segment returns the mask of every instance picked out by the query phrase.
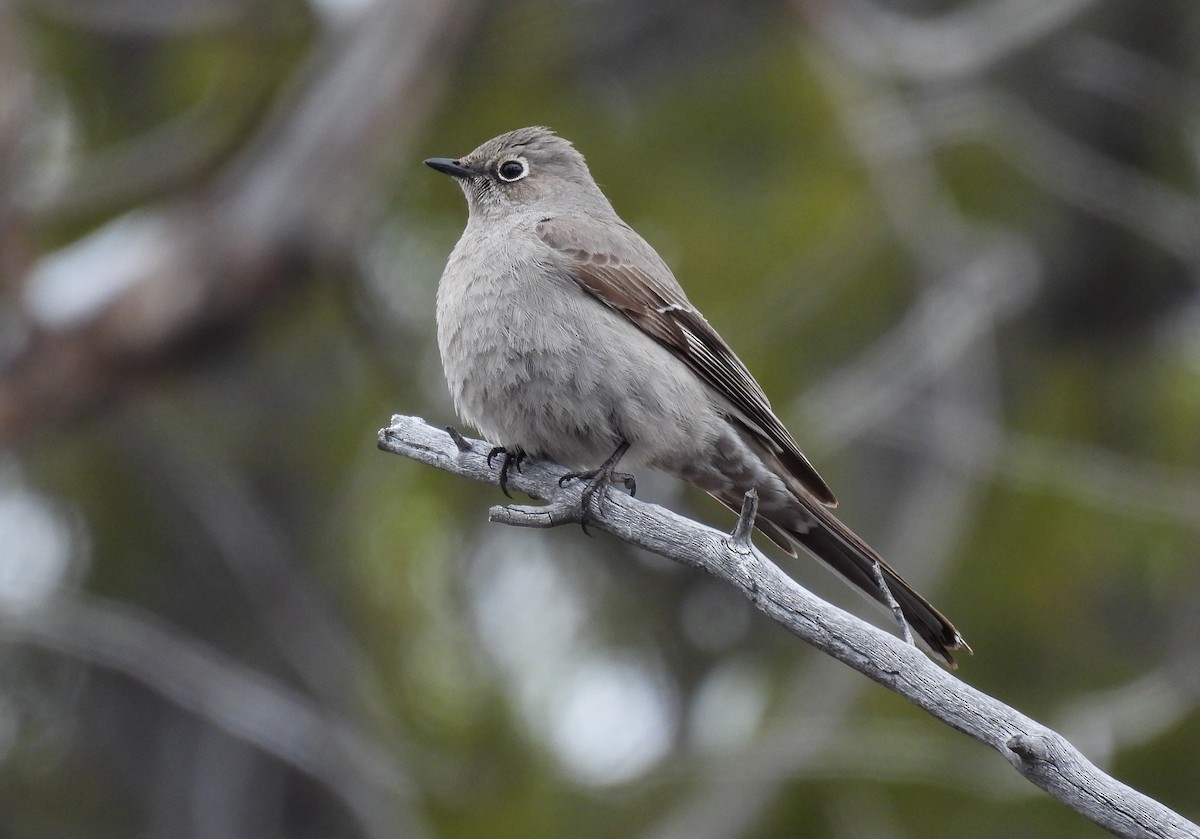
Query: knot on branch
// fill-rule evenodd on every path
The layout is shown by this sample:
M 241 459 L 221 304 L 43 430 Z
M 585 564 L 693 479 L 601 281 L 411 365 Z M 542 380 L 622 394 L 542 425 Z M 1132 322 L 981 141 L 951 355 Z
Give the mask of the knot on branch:
M 1062 748 L 1054 736 L 1043 733 L 1030 734 L 1022 733 L 1013 736 L 1006 741 L 1006 747 L 1010 753 L 1009 761 L 1020 770 L 1043 771 L 1048 767 L 1058 765 Z

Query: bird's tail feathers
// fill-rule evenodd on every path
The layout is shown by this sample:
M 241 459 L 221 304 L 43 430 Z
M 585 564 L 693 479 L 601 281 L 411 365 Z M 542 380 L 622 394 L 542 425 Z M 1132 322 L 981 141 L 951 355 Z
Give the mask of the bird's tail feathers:
M 889 599 L 877 584 L 876 565 L 906 621 L 927 646 L 952 668 L 956 666 L 952 650 L 970 648 L 949 620 L 916 591 L 873 549 L 818 501 L 800 499 L 796 511 L 761 509 L 755 526 L 781 548 L 793 556 L 797 555 L 795 544 L 799 545 L 865 595 L 886 607 L 890 607 Z M 741 508 L 742 500 L 732 492 L 712 493 L 715 498 L 735 512 Z

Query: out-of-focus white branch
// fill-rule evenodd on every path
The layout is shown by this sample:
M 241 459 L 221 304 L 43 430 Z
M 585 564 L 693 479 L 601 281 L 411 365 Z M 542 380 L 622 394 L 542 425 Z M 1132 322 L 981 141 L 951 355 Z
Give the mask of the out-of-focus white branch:
M 1080 503 L 1151 521 L 1173 522 L 1195 530 L 1200 528 L 1200 475 L 1197 470 L 1140 460 L 1096 445 L 1007 429 L 994 419 L 957 406 L 944 406 L 943 410 L 960 413 L 943 445 L 931 446 L 921 425 L 900 419 L 873 431 L 873 438 L 889 445 L 909 447 L 981 481 L 998 480 L 1019 488 L 1045 490 Z
M 891 11 L 870 0 L 795 0 L 810 25 L 830 44 L 855 64 L 861 72 L 928 83 L 976 75 L 1066 26 L 1096 4 L 1098 0 L 979 0 L 940 17 L 917 19 Z
M 388 152 L 395 152 L 423 121 L 449 71 L 455 45 L 471 19 L 471 0 L 397 0 L 372 3 L 323 32 L 275 109 L 238 157 L 218 176 L 214 185 L 117 219 L 71 247 L 78 260 L 51 253 L 28 273 L 35 281 L 25 300 L 39 300 L 39 311 L 22 312 L 21 345 L 0 364 L 0 442 L 9 442 L 39 421 L 70 414 L 106 396 L 128 378 L 206 333 L 244 318 L 273 290 L 294 282 L 312 261 L 347 258 L 373 202 L 370 182 Z M 39 314 L 70 309 L 71 317 L 48 324 Z M 46 290 L 57 290 L 59 299 L 47 301 Z M 129 253 L 116 255 L 124 242 Z
M 1110 158 L 1052 126 L 1019 99 L 992 89 L 978 89 L 931 96 L 915 105 L 923 123 L 940 144 L 968 141 L 983 143 L 995 148 L 1033 181 L 1063 201 L 1126 228 L 1163 248 L 1192 268 L 1200 261 L 1200 200 L 1122 162 Z
M 79 659 L 90 665 L 109 668 L 146 685 L 233 736 L 248 742 L 320 781 L 341 798 L 367 836 L 380 839 L 429 835 L 414 808 L 405 804 L 410 785 L 390 752 L 354 725 L 265 674 L 250 669 L 134 608 L 80 595 L 54 597 L 36 610 L 0 611 L 0 635 L 6 642 L 36 646 Z

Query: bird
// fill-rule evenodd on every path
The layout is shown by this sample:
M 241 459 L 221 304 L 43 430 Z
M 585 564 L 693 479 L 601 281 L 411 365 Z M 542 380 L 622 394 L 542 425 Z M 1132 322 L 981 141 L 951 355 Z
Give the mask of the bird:
M 495 446 L 490 456 L 501 455 L 500 484 L 504 491 L 508 468 L 528 457 L 556 462 L 588 482 L 582 497 L 584 516 L 596 488 L 602 504 L 610 483 L 619 480 L 632 490 L 633 478 L 614 469 L 645 466 L 694 485 L 736 512 L 751 489 L 759 496 L 756 528 L 792 557 L 800 546 L 869 598 L 898 611 L 917 636 L 950 667 L 956 666 L 952 650 L 971 650 L 956 628 L 861 538 L 831 512 L 837 499 L 773 410 L 761 386 L 719 333 L 690 301 L 669 267 L 649 243 L 618 216 L 574 145 L 547 127 L 531 126 L 500 134 L 460 158 L 429 158 L 423 163 L 458 182 L 469 206 L 467 222 L 446 263 L 436 294 L 437 338 L 444 373 L 457 414 Z

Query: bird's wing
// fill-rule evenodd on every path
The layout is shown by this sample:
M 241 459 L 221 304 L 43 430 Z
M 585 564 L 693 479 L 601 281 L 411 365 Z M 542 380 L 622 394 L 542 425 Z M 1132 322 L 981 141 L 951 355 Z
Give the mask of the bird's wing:
M 777 457 L 785 478 L 791 476 L 804 490 L 822 504 L 837 505 L 832 491 L 799 449 L 796 442 L 774 413 L 762 389 L 739 358 L 688 299 L 661 258 L 636 232 L 620 221 L 605 222 L 589 217 L 585 225 L 570 217 L 552 217 L 537 222 L 536 232 L 543 242 L 567 258 L 573 278 L 584 290 L 606 305 L 627 317 L 633 324 L 676 354 L 704 381 L 731 404 L 738 414 L 731 418 Z M 584 234 L 583 230 L 595 230 L 603 224 L 604 238 Z

